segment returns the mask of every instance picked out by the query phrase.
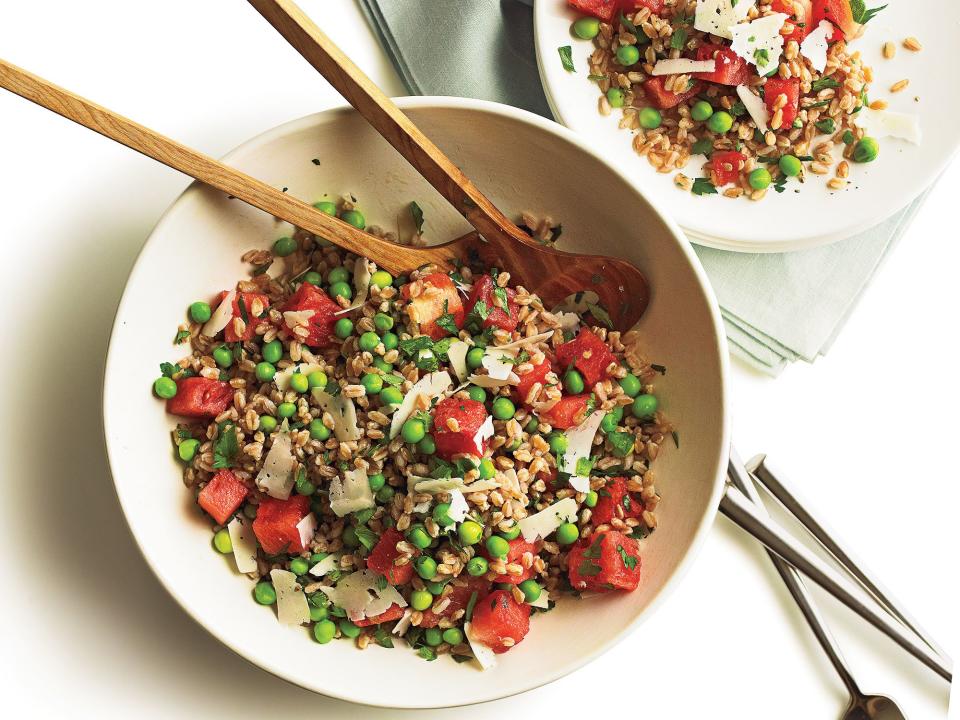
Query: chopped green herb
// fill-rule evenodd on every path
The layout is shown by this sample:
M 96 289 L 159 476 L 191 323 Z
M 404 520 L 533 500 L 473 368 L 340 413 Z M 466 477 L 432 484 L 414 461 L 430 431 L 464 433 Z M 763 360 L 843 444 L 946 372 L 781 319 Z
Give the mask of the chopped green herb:
M 809 109 L 812 108 L 823 107 L 829 105 L 832 101 L 833 100 L 829 99 L 824 100 L 804 106 Z
M 187 330 L 178 330 L 175 336 L 174 340 L 174 344 L 180 344 L 186 340 L 190 337 L 190 332 Z
M 618 544 L 617 549 L 620 556 L 626 568 L 632 570 L 636 568 L 638 561 L 636 557 L 628 554 L 622 546 Z
M 355 528 L 356 535 L 361 544 L 369 551 L 372 551 L 379 539 L 376 533 L 365 526 L 361 525 Z
M 448 312 L 448 301 L 444 300 L 444 313 L 435 320 L 436 325 L 440 327 L 452 335 L 457 335 L 459 332 L 459 328 L 457 328 L 454 315 Z
M 418 656 L 427 661 L 433 661 L 437 659 L 437 655 L 436 651 L 432 648 L 428 646 L 421 646 L 417 651 Z
M 592 75 L 588 75 L 588 80 L 595 81 L 601 81 L 607 79 L 607 75 L 600 75 L 590 74 Z
M 768 65 L 770 61 L 769 55 L 769 51 L 764 48 L 759 48 L 754 51 L 754 58 L 758 67 L 764 67 Z
M 386 648 L 392 649 L 394 646 L 390 633 L 385 627 L 378 625 L 374 632 L 374 638 L 377 645 Z
M 252 273 L 254 277 L 264 274 L 273 264 L 273 260 L 271 260 L 264 264 L 255 267 Z
M 688 32 L 683 28 L 679 28 L 674 31 L 670 41 L 670 47 L 673 49 L 680 50 L 684 48 L 688 38 Z
M 853 143 L 855 139 L 855 137 L 852 131 L 848 129 L 844 133 L 842 137 L 843 144 L 849 145 Z
M 747 113 L 744 103 L 737 101 L 731 107 L 728 111 L 729 114 L 734 117 L 739 117 Z
M 614 325 L 608 312 L 603 307 L 598 304 L 586 303 L 587 308 L 596 320 L 605 325 L 612 330 Z
M 673 439 L 676 448 L 679 449 L 680 447 L 679 433 L 675 430 L 670 432 Z
M 161 373 L 164 377 L 173 378 L 176 372 L 179 368 L 173 364 L 168 362 L 164 362 L 159 365 Z
M 704 155 L 709 158 L 713 151 L 713 141 L 709 139 L 702 139 L 695 142 L 691 149 L 692 154 L 699 155 Z
M 831 118 L 826 118 L 815 123 L 816 128 L 822 133 L 827 134 L 831 134 L 835 132 L 836 128 L 835 121 Z
M 840 83 L 832 77 L 824 77 L 812 82 L 811 89 L 814 92 L 818 92 L 824 89 L 835 88 L 840 87 Z
M 659 364 L 650 364 L 650 368 L 662 375 L 665 375 L 667 372 L 667 367 Z
M 478 598 L 478 594 L 475 590 L 471 595 L 466 606 L 464 618 L 468 623 L 472 618 L 473 612 Z
M 508 296 L 505 288 L 497 286 L 494 289 L 495 304 L 505 311 L 508 316 L 510 316 Z
M 585 577 L 590 577 L 598 575 L 602 570 L 600 565 L 589 560 L 583 560 L 580 564 L 577 569 L 578 574 Z
M 646 35 L 640 30 L 626 17 L 622 11 L 619 14 L 618 19 L 621 25 L 629 32 L 635 36 Z
M 699 177 L 694 179 L 694 182 L 692 188 L 692 193 L 699 196 L 713 194 L 717 194 L 717 190 L 713 183 L 706 177 Z
M 783 193 L 786 187 L 787 177 L 782 175 L 776 179 L 773 185 L 774 190 L 778 193 Z
M 564 69 L 570 72 L 576 72 L 576 70 L 572 58 L 572 46 L 563 46 L 558 48 L 558 52 Z
M 418 233 L 422 233 L 424 222 L 424 215 L 422 210 L 418 204 L 414 201 L 410 202 L 409 209 Z
M 224 424 L 220 431 L 219 436 L 214 446 L 214 458 L 213 467 L 217 469 L 232 467 L 235 458 L 239 451 L 239 446 L 235 426 L 231 421 Z
M 867 8 L 864 0 L 850 0 L 850 6 L 854 21 L 862 25 L 867 23 L 872 19 L 880 12 L 885 9 L 887 5 L 875 8 Z
M 597 536 L 593 542 L 584 553 L 583 557 L 590 559 L 596 559 L 601 557 L 601 550 L 602 536 Z M 609 496 L 608 492 L 607 496 Z
M 398 341 L 398 345 L 400 352 L 411 358 L 416 356 L 421 350 L 433 348 L 433 342 L 430 337 L 425 335 Z

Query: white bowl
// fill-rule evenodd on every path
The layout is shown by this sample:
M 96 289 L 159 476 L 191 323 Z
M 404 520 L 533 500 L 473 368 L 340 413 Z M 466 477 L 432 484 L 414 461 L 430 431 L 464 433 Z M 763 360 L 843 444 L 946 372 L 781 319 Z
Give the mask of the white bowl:
M 561 602 L 555 611 L 534 617 L 529 636 L 482 677 L 473 663 L 459 665 L 447 658 L 427 664 L 401 643 L 393 650 L 372 647 L 360 653 L 348 642 L 316 645 L 308 629 L 280 626 L 272 612 L 252 601 L 250 579 L 235 573 L 231 559 L 211 550 L 209 526 L 181 482 L 181 467 L 174 457 L 169 434 L 174 422 L 150 391 L 161 361 L 178 359 L 183 351 L 170 343 L 189 303 L 233 284 L 247 269 L 239 260 L 246 249 L 266 246 L 289 229 L 262 213 L 203 186 L 193 185 L 166 212 L 140 253 L 119 306 L 105 369 L 104 420 L 109 459 L 121 505 L 147 562 L 171 594 L 194 619 L 230 648 L 271 673 L 323 694 L 366 704 L 397 707 L 433 707 L 469 704 L 519 693 L 556 679 L 589 661 L 635 628 L 689 560 L 712 523 L 722 484 L 728 435 L 725 394 L 726 352 L 719 314 L 702 269 L 675 225 L 654 209 L 633 186 L 564 128 L 528 113 L 496 104 L 451 98 L 417 98 L 399 104 L 508 215 L 527 210 L 551 215 L 564 224 L 563 245 L 568 249 L 624 256 L 645 270 L 653 289 L 652 301 L 639 326 L 648 341 L 650 359 L 669 368 L 658 387 L 664 409 L 679 427 L 680 449 L 668 447 L 655 465 L 663 500 L 658 511 L 661 527 L 643 543 L 643 580 L 637 592 L 590 600 Z M 245 143 L 225 158 L 232 165 L 304 199 L 354 192 L 368 220 L 390 227 L 413 199 L 425 209 L 427 237 L 437 241 L 464 233 L 464 221 L 351 109 L 335 109 L 287 123 Z

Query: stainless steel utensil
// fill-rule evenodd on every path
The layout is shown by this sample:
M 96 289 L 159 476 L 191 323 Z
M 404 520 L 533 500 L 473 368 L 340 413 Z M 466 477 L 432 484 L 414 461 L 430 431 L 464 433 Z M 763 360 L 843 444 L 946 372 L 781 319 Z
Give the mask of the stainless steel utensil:
M 797 570 L 768 548 L 767 553 L 818 641 L 850 693 L 850 702 L 843 716 L 843 720 L 905 720 L 905 716 L 893 700 L 885 696 L 863 694 L 843 658 L 839 647 Z M 728 478 L 756 507 L 760 514 L 767 516 L 763 501 L 735 451 L 731 450 Z

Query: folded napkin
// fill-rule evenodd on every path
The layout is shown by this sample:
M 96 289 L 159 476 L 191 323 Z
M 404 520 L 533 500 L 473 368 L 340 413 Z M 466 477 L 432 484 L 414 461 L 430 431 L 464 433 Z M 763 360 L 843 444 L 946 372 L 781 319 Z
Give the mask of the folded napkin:
M 905 230 L 923 200 L 923 196 L 889 220 L 854 237 L 816 249 L 783 254 L 749 254 L 694 247 L 716 291 L 732 352 L 750 365 L 770 375 L 777 375 L 788 363 L 799 359 L 810 363 L 828 350 L 879 266 Z M 361 6 L 411 94 L 463 96 L 502 102 L 552 118 L 540 81 L 534 49 L 532 10 L 517 0 L 483 0 L 479 2 L 414 2 L 410 0 L 361 0 Z

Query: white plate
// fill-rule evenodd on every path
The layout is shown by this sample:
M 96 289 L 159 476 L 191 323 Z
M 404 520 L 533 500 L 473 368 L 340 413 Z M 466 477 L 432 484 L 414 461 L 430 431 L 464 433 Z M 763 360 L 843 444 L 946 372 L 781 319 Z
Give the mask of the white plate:
M 579 602 L 571 599 L 532 621 L 529 636 L 483 676 L 473 663 L 458 665 L 447 657 L 427 664 L 401 643 L 393 651 L 374 646 L 360 653 L 348 641 L 319 646 L 306 628 L 280 626 L 272 610 L 254 603 L 251 580 L 235 572 L 232 559 L 212 551 L 210 526 L 183 485 L 169 435 L 175 421 L 150 391 L 160 361 L 176 361 L 182 353 L 170 340 L 189 303 L 235 283 L 250 268 L 239 261 L 244 250 L 268 246 L 289 228 L 256 210 L 202 186 L 193 185 L 169 208 L 145 245 L 132 272 L 117 312 L 105 371 L 104 426 L 110 463 L 121 505 L 145 559 L 169 592 L 197 622 L 235 651 L 270 672 L 317 692 L 361 703 L 399 707 L 453 706 L 491 700 L 540 686 L 576 669 L 621 639 L 646 616 L 685 567 L 712 524 L 722 486 L 729 438 L 725 396 L 727 353 L 719 314 L 703 270 L 675 224 L 663 216 L 622 176 L 581 145 L 578 137 L 555 123 L 513 108 L 457 98 L 419 98 L 400 101 L 411 117 L 508 215 L 528 210 L 563 221 L 565 247 L 627 257 L 646 272 L 654 292 L 639 327 L 651 358 L 670 370 L 657 384 L 664 410 L 679 428 L 680 450 L 669 441 L 657 461 L 660 527 L 643 546 L 643 579 L 637 592 Z M 302 199 L 315 200 L 326 194 L 354 193 L 369 221 L 389 228 L 414 198 L 424 209 L 426 237 L 437 241 L 463 234 L 466 223 L 354 111 L 338 108 L 283 125 L 245 143 L 226 158 L 229 163 Z M 581 180 L 606 188 L 603 194 L 578 195 Z M 543 182 L 544 157 L 557 172 L 550 182 Z M 644 651 L 655 658 L 655 646 Z
M 960 115 L 960 83 L 956 78 L 956 39 L 960 30 L 960 3 L 925 0 L 895 0 L 868 24 L 864 35 L 851 46 L 860 51 L 875 72 L 870 99 L 888 99 L 892 110 L 919 114 L 925 140 L 918 146 L 890 138 L 882 139 L 880 159 L 868 165 L 852 165 L 850 188 L 836 193 L 825 188 L 827 178 L 811 174 L 799 193 L 792 192 L 799 185 L 792 181 L 782 195 L 771 191 L 763 201 L 732 200 L 718 196 L 696 196 L 673 187 L 672 174 L 659 174 L 631 149 L 632 132 L 618 128 L 619 112 L 603 118 L 597 110 L 599 94 L 596 83 L 587 80 L 588 57 L 594 44 L 571 36 L 570 25 L 579 16 L 562 0 L 536 0 L 534 7 L 536 44 L 540 71 L 548 101 L 558 121 L 581 134 L 587 143 L 628 174 L 653 202 L 679 222 L 695 242 L 723 249 L 756 252 L 800 250 L 845 238 L 881 222 L 913 200 L 938 177 L 960 144 L 957 120 Z M 572 45 L 576 74 L 563 69 L 558 53 L 558 46 Z M 905 36 L 916 36 L 924 46 L 920 53 L 911 53 L 900 45 Z M 883 60 L 880 46 L 889 39 L 898 45 L 895 59 Z M 902 78 L 909 78 L 911 86 L 898 94 L 889 94 L 888 87 Z M 702 158 L 682 170 L 688 176 L 697 177 Z M 881 0 L 871 0 L 870 5 L 884 4 Z

